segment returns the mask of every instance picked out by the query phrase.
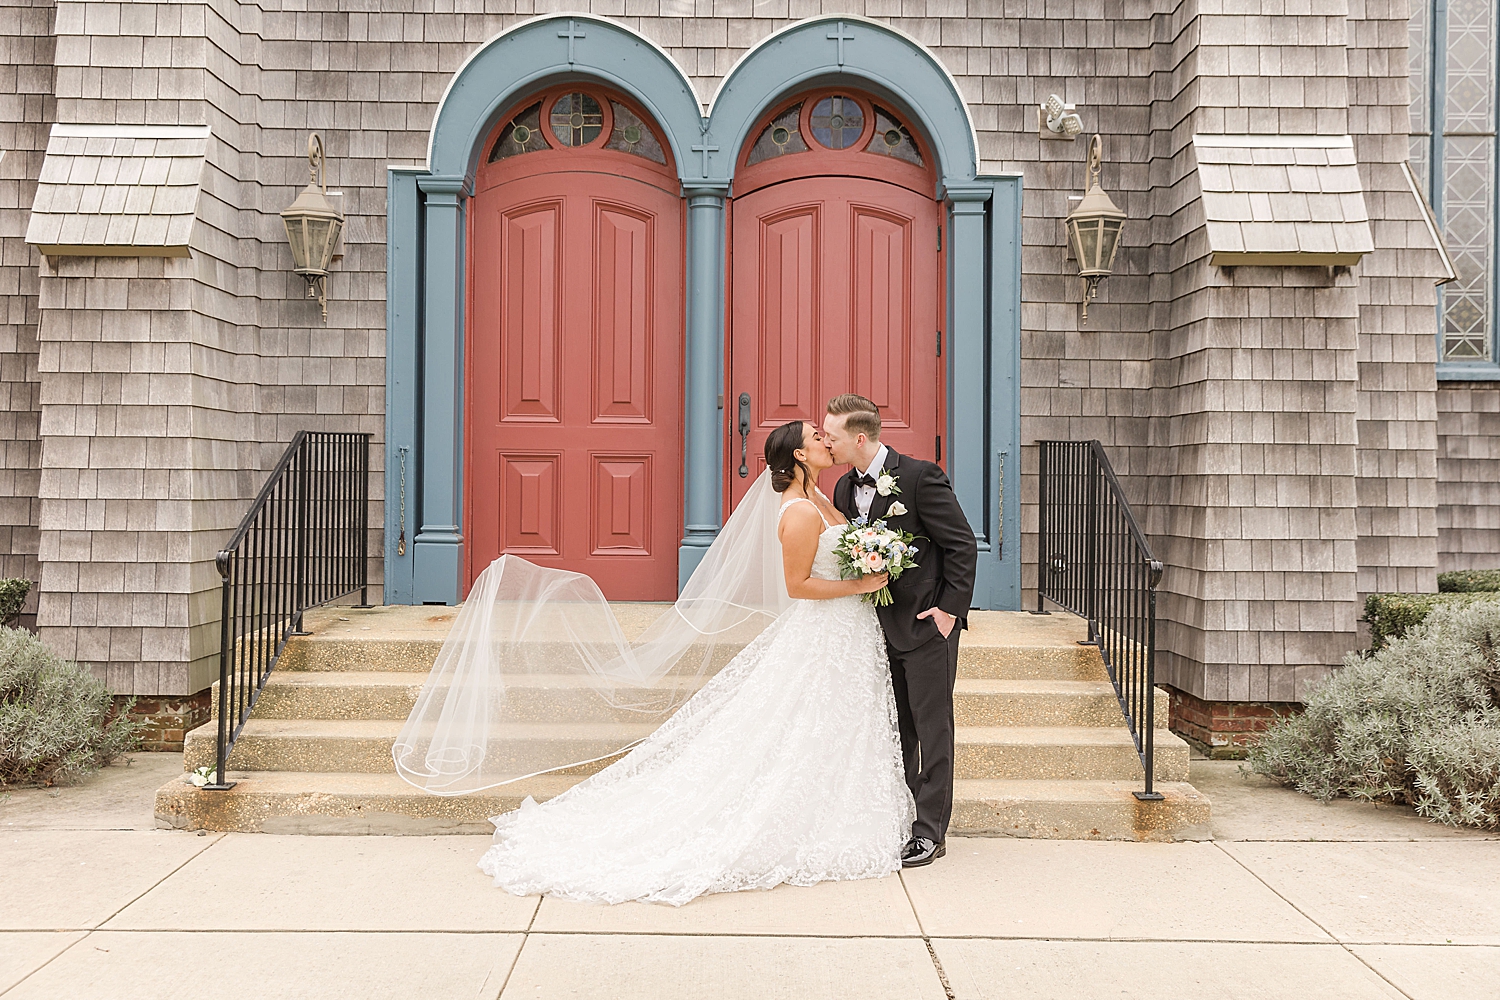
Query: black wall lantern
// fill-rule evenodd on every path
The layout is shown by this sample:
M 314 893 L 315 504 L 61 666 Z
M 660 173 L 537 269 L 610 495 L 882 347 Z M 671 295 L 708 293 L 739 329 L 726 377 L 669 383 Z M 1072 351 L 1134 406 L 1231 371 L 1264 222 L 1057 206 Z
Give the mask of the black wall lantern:
M 307 281 L 307 297 L 316 297 L 321 305 L 323 322 L 327 323 L 326 280 L 329 266 L 344 223 L 343 214 L 331 205 L 327 197 L 323 142 L 317 133 L 311 133 L 308 143 L 310 181 L 290 206 L 280 213 L 285 225 L 294 261 L 295 271 Z

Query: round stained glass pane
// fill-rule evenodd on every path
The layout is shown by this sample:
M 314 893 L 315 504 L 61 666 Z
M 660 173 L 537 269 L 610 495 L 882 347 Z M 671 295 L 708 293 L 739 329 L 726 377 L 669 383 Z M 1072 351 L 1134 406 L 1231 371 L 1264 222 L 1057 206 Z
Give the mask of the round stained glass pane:
M 771 136 L 772 142 L 778 146 L 785 146 L 790 139 L 790 134 L 789 130 L 783 127 L 776 127 L 773 131 Z
M 864 130 L 864 113 L 858 102 L 852 98 L 841 95 L 835 95 L 819 100 L 812 110 L 809 122 L 813 136 L 820 144 L 830 149 L 844 149 L 853 145 Z
M 603 117 L 601 105 L 594 97 L 586 93 L 576 92 L 561 96 L 553 106 L 550 116 L 550 123 L 554 134 L 563 145 L 573 147 L 586 145 L 596 140 L 603 130 Z

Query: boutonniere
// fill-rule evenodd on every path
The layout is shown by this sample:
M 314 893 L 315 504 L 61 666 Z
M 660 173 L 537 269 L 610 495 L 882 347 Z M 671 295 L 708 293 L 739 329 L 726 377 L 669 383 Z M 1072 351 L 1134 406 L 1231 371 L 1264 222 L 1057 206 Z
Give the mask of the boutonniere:
M 889 508 L 887 513 L 891 516 L 900 516 L 907 513 L 907 508 L 899 501 L 895 501 Z
M 902 493 L 897 484 L 897 477 L 883 469 L 876 478 L 875 488 L 877 493 L 883 497 Z

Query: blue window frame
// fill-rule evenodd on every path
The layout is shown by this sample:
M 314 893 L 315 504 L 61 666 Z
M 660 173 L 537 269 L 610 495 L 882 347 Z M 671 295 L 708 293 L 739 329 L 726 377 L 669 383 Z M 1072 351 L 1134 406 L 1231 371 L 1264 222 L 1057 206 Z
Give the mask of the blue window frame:
M 1458 279 L 1439 288 L 1438 346 L 1438 378 L 1500 378 L 1500 350 L 1495 307 L 1500 268 L 1496 247 L 1500 155 L 1496 141 L 1497 0 L 1416 0 L 1409 23 L 1411 165 L 1440 222 Z

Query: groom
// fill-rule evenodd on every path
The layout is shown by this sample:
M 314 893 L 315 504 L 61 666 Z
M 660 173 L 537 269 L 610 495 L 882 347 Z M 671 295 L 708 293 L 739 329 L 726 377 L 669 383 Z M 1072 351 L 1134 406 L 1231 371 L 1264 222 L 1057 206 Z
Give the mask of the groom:
M 925 866 L 945 854 L 945 837 L 952 809 L 955 743 L 953 700 L 959 645 L 973 593 L 977 554 L 974 534 L 942 469 L 935 464 L 899 454 L 880 442 L 881 417 L 874 402 L 853 393 L 830 399 L 823 427 L 824 439 L 836 463 L 853 467 L 836 484 L 833 503 L 850 521 L 862 516 L 917 535 L 917 564 L 889 584 L 894 603 L 877 609 L 887 643 L 907 780 L 916 803 L 916 819 L 902 858 L 903 867 Z

